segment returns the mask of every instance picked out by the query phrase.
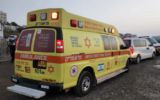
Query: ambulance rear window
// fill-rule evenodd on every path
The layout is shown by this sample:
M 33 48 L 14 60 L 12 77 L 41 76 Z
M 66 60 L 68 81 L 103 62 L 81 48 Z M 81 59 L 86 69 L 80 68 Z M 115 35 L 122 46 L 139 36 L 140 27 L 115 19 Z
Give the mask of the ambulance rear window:
M 53 30 L 49 30 L 41 29 L 43 30 L 38 30 L 36 34 L 36 36 L 34 46 L 34 51 L 37 52 L 54 52 L 55 42 L 55 32 Z
M 33 36 L 33 35 L 35 31 L 36 30 L 27 30 L 22 32 L 20 37 L 19 40 L 18 46 L 17 50 L 24 51 L 31 51 L 31 43 Z

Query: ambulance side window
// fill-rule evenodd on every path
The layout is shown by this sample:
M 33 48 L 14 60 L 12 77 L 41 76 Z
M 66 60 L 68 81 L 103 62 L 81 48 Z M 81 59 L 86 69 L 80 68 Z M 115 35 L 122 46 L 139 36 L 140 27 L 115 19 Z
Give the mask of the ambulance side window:
M 125 47 L 126 46 L 123 40 L 119 37 L 118 36 L 119 46 L 122 45 Z
M 118 50 L 117 43 L 117 41 L 115 37 L 110 37 L 111 44 L 112 48 L 112 50 Z
M 110 46 L 110 42 L 108 36 L 102 36 L 104 44 L 104 49 L 107 50 L 111 50 Z

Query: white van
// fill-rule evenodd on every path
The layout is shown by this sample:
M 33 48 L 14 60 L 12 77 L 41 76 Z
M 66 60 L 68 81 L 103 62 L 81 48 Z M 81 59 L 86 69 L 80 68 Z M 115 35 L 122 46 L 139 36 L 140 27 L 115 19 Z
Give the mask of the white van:
M 130 46 L 131 57 L 132 61 L 134 61 L 136 64 L 141 63 L 139 62 L 143 59 L 152 58 L 152 59 L 154 58 L 156 53 L 155 49 L 147 39 L 143 38 L 126 38 L 122 40 L 124 41 L 126 45 Z

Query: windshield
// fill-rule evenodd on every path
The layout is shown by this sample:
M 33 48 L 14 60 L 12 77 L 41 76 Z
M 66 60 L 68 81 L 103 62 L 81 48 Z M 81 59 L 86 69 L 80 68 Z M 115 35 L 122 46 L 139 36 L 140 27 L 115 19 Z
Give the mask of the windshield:
M 148 40 L 153 44 L 157 44 L 158 42 L 153 38 L 145 38 Z

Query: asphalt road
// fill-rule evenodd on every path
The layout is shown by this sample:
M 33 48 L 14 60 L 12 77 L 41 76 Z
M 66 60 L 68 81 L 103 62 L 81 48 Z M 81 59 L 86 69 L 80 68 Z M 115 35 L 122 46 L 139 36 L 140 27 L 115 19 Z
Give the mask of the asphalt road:
M 160 100 L 160 68 L 153 67 L 158 64 L 158 60 L 160 66 L 160 56 L 158 56 L 153 60 L 150 59 L 144 60 L 139 64 L 137 66 L 136 64 L 132 64 L 130 67 L 130 72 L 128 73 L 124 73 L 116 77 L 99 84 L 91 90 L 91 91 L 87 96 L 83 97 L 79 97 L 72 92 L 74 91 L 69 91 L 68 93 L 64 93 L 64 91 L 57 93 L 51 93 L 42 98 L 38 99 L 41 100 Z M 13 64 L 12 64 L 9 62 L 2 62 L 0 65 L 1 72 L 0 73 L 0 100 L 34 100 L 36 99 L 32 98 L 21 95 L 8 91 L 7 91 L 6 87 L 14 85 L 10 80 L 10 76 L 13 74 L 14 74 L 13 68 Z

